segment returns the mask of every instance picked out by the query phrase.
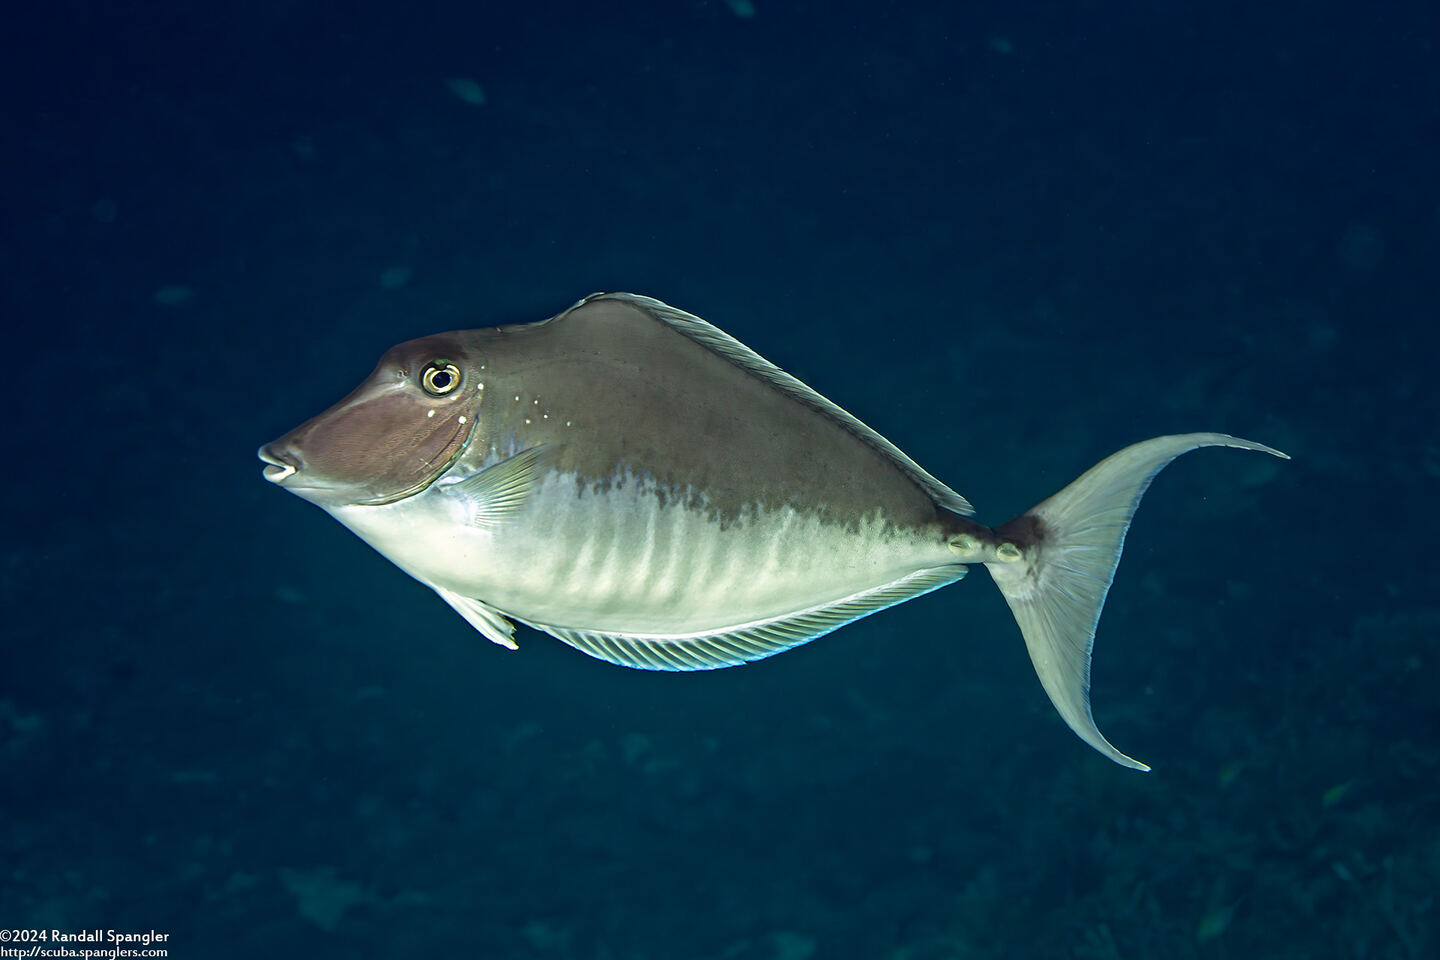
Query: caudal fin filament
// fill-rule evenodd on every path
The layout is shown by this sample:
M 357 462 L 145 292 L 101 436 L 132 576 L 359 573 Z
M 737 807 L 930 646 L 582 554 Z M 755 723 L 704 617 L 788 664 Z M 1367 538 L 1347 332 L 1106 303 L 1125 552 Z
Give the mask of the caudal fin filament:
M 985 564 L 1018 621 L 1039 680 L 1064 720 L 1081 738 L 1118 764 L 1144 771 L 1150 768 L 1118 751 L 1098 730 L 1089 703 L 1090 669 L 1096 627 L 1117 567 L 1130 522 L 1146 489 L 1157 473 L 1177 457 L 1200 447 L 1221 446 L 1258 451 L 1288 460 L 1288 455 L 1265 445 L 1215 432 L 1158 437 L 1127 447 L 1100 462 L 1060 492 L 995 531 L 1002 538 L 994 560 Z

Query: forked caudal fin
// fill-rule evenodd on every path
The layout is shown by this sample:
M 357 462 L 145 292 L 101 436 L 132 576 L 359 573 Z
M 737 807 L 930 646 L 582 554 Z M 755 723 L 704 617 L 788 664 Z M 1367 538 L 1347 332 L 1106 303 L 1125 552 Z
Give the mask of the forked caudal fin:
M 1179 455 L 1205 446 L 1223 446 L 1264 452 L 1287 460 L 1289 456 L 1265 445 L 1217 433 L 1196 433 L 1159 437 L 1127 447 L 1096 465 L 1060 492 L 996 530 L 1002 541 L 995 560 L 985 564 L 1018 621 L 1039 680 L 1064 720 L 1085 741 L 1119 764 L 1143 771 L 1151 768 L 1119 752 L 1101 735 L 1092 717 L 1089 700 L 1090 663 L 1096 627 L 1119 561 L 1125 536 L 1140 499 L 1156 474 Z

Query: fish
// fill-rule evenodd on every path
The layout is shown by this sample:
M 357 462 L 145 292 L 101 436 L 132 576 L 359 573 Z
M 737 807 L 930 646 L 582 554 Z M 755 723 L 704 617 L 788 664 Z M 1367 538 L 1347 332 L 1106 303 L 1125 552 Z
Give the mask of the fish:
M 265 479 L 320 507 L 444 601 L 489 641 L 514 650 L 517 621 L 601 660 L 647 671 L 698 671 L 740 665 L 790 650 L 864 617 L 955 583 L 983 564 L 1014 614 L 1040 683 L 1063 720 L 1081 739 L 1118 764 L 1141 771 L 1151 768 L 1119 751 L 1099 732 L 1090 705 L 1090 669 L 1097 624 L 1137 505 L 1155 475 L 1178 456 L 1202 447 L 1230 447 L 1290 458 L 1263 444 L 1212 431 L 1156 437 L 1121 449 L 1024 514 L 992 528 L 975 521 L 972 505 L 865 423 L 710 323 L 656 299 L 629 293 L 598 293 L 545 321 L 443 333 L 401 343 L 385 353 L 370 376 L 338 403 L 258 451 Z

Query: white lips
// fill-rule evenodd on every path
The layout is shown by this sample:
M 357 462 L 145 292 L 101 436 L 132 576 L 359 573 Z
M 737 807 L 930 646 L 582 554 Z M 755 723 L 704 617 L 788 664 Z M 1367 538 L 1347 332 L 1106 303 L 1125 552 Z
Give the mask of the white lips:
M 269 463 L 263 469 L 263 476 L 269 481 L 275 483 L 279 483 L 296 473 L 296 469 L 293 465 L 285 464 Z
M 266 465 L 263 469 L 263 477 L 272 483 L 280 483 L 295 474 L 298 468 L 279 456 L 269 452 L 270 444 L 257 450 L 257 455 Z

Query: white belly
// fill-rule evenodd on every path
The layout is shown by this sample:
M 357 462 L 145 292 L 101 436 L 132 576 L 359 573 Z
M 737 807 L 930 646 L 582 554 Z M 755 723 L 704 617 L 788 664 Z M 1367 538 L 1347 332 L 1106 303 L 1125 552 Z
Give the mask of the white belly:
M 522 509 L 491 527 L 473 525 L 467 505 L 438 485 L 408 499 L 382 506 L 336 508 L 334 516 L 417 579 L 474 598 L 518 619 L 577 629 L 654 634 L 711 631 L 785 614 L 888 583 L 917 569 L 954 561 L 942 537 L 894 528 L 876 514 L 844 525 L 788 506 L 748 506 L 738 518 L 726 519 L 686 492 L 657 490 L 651 481 L 626 474 L 600 487 L 552 470 L 536 486 Z

